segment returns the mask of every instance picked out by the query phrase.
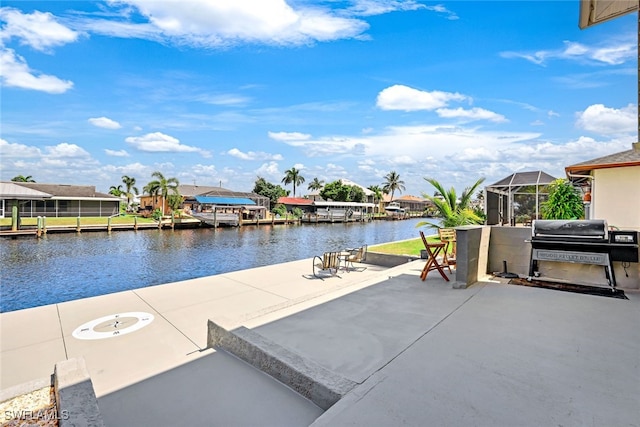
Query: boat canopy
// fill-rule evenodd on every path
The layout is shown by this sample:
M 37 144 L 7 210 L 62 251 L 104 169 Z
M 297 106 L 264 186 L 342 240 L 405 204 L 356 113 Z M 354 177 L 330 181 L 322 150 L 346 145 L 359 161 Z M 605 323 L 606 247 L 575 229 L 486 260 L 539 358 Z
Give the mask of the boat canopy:
M 349 207 L 359 207 L 372 208 L 377 205 L 370 203 L 347 202 L 327 201 L 316 201 L 312 203 L 317 207 L 334 207 L 338 208 Z
M 247 198 L 225 197 L 196 196 L 195 197 L 196 201 L 201 204 L 222 205 L 238 205 L 242 206 L 249 205 L 256 205 L 256 202 L 252 200 Z

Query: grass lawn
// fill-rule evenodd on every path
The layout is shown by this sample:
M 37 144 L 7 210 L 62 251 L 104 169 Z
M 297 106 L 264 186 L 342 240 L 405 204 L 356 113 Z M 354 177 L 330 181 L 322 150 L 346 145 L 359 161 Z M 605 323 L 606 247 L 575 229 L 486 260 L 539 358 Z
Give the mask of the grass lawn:
M 46 217 L 46 223 L 47 227 L 54 226 L 77 226 L 77 217 Z M 106 226 L 108 223 L 108 217 L 80 217 L 80 225 L 102 225 Z M 134 224 L 134 215 L 125 215 L 111 218 L 111 225 L 122 224 Z M 24 226 L 37 226 L 37 218 L 21 218 L 21 224 Z M 138 224 L 147 223 L 156 223 L 152 218 L 137 217 Z M 0 226 L 11 226 L 11 218 L 0 218 Z
M 420 250 L 425 249 L 421 238 L 409 240 L 369 246 L 369 250 L 373 252 L 377 252 L 398 255 L 407 255 L 420 256 Z M 427 242 L 439 243 L 440 239 L 436 236 L 427 236 Z M 450 244 L 449 253 L 453 249 Z

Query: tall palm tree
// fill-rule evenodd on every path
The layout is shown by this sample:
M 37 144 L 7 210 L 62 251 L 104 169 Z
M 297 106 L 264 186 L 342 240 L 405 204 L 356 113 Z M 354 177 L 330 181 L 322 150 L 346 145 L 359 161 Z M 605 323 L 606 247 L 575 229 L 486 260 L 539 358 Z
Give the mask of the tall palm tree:
M 425 193 L 423 197 L 431 201 L 439 213 L 443 223 L 439 226 L 426 222 L 421 222 L 415 225 L 419 227 L 425 225 L 437 228 L 449 228 L 462 225 L 479 224 L 483 221 L 473 210 L 470 206 L 471 198 L 474 192 L 481 183 L 484 182 L 485 178 L 480 178 L 471 186 L 465 188 L 458 200 L 455 188 L 451 187 L 448 191 L 436 180 L 432 178 L 425 178 L 425 180 L 431 184 L 441 196 L 431 196 Z
M 165 201 L 170 193 L 173 194 L 178 195 L 178 190 L 179 182 L 177 178 L 173 177 L 167 179 L 160 171 L 156 171 L 152 173 L 152 177 L 156 179 L 149 182 L 145 188 L 150 195 L 153 194 L 162 196 L 162 215 L 164 216 L 165 212 L 164 207 Z
M 153 206 L 155 207 L 157 203 L 157 196 L 159 192 L 159 187 L 155 186 L 156 182 L 152 181 L 143 187 L 143 194 L 149 194 L 153 199 Z
M 19 175 L 11 179 L 12 182 L 31 182 L 35 183 L 36 182 L 32 177 L 31 175 L 27 176 Z
M 109 194 L 113 195 L 114 196 L 119 197 L 123 194 L 122 187 L 121 185 L 116 186 L 112 186 L 110 187 Z
M 324 180 L 319 180 L 316 176 L 310 184 L 309 182 L 308 188 L 309 190 L 314 191 L 321 190 L 324 186 Z
M 400 176 L 394 171 L 392 171 L 385 176 L 385 181 L 383 184 L 383 191 L 388 194 L 391 193 L 391 201 L 393 201 L 395 191 L 402 192 L 405 188 L 404 181 L 400 180 Z
M 137 195 L 140 193 L 135 185 L 136 181 L 135 178 L 131 177 L 124 175 L 126 176 L 122 176 L 122 180 L 125 186 L 124 194 L 126 195 L 127 199 L 127 207 L 131 207 L 131 203 L 134 194 Z
M 377 204 L 383 197 L 383 191 L 381 187 L 377 185 L 372 185 L 368 187 L 369 190 L 373 192 L 374 200 L 374 204 Z M 380 211 L 380 207 L 378 204 L 378 211 Z
M 293 198 L 296 194 L 296 187 L 300 185 L 305 182 L 305 178 L 300 175 L 301 171 L 293 167 L 285 172 L 285 177 L 280 181 L 287 185 L 293 182 Z

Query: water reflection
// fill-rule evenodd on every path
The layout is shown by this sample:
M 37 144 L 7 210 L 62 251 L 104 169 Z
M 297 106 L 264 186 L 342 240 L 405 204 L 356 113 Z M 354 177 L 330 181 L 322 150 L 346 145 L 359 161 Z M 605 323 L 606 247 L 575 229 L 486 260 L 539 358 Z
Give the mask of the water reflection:
M 150 230 L 134 232 L 51 234 L 42 239 L 0 240 L 2 264 L 0 271 L 0 312 L 9 311 L 149 286 L 312 257 L 326 251 L 400 240 L 417 237 L 418 232 L 415 226 L 421 219 L 400 221 L 376 221 L 372 223 L 284 226 L 248 226 L 240 228 L 198 229 L 167 231 Z

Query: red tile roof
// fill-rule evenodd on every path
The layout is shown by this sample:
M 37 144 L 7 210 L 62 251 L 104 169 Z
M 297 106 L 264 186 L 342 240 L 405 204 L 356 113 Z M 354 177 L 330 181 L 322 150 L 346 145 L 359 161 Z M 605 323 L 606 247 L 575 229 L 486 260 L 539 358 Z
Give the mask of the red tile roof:
M 285 197 L 281 197 L 278 199 L 278 203 L 290 205 L 311 205 L 313 204 L 313 200 L 302 198 Z

